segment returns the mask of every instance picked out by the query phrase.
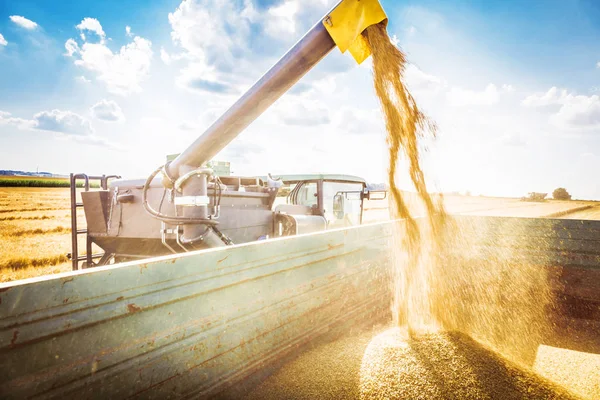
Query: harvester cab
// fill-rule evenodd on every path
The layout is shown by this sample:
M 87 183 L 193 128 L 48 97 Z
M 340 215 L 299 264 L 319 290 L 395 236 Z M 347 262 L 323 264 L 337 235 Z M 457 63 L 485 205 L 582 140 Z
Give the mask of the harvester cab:
M 291 234 L 307 233 L 306 230 L 312 231 L 345 227 L 362 224 L 363 201 L 368 198 L 369 193 L 367 189 L 365 180 L 359 177 L 347 175 L 316 175 L 292 175 L 281 177 L 284 185 L 290 187 L 290 191 L 286 198 L 285 204 L 276 204 L 274 210 L 276 220 L 287 219 L 295 225 L 294 231 L 283 231 L 280 226 L 276 224 L 276 236 L 287 236 Z M 298 218 L 302 215 L 315 217 L 305 226 L 299 227 Z M 290 217 L 283 217 L 289 213 Z
M 182 153 L 158 168 L 145 180 L 112 180 L 104 190 L 82 192 L 82 203 L 87 223 L 87 255 L 80 257 L 77 247 L 77 235 L 85 231 L 77 229 L 76 218 L 77 203 L 73 197 L 73 269 L 78 269 L 79 260 L 85 259 L 85 266 L 91 266 L 196 250 L 249 242 L 264 238 L 309 233 L 329 228 L 360 224 L 366 188 L 364 180 L 356 177 L 338 176 L 320 176 L 288 177 L 287 182 L 295 184 L 285 204 L 276 204 L 279 182 L 268 177 L 222 177 L 206 166 L 215 156 L 332 50 L 337 47 L 343 52 L 348 51 L 359 64 L 371 54 L 362 33 L 368 26 L 387 22 L 386 14 L 377 0 L 342 0 L 311 29 L 234 104 Z M 92 244 L 104 250 L 103 255 L 92 255 Z

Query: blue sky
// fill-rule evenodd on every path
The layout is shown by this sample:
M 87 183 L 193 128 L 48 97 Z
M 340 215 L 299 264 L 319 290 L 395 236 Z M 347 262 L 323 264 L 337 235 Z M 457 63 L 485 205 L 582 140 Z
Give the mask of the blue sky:
M 166 154 L 182 151 L 229 106 L 333 5 L 331 0 L 217 0 L 62 2 L 0 0 L 0 169 L 43 170 L 58 173 L 80 172 L 120 174 L 127 177 L 144 177 L 164 161 Z M 462 191 L 492 195 L 520 196 L 530 191 L 549 192 L 564 185 L 575 197 L 600 199 L 600 185 L 595 176 L 600 167 L 600 3 L 594 0 L 540 1 L 381 1 L 390 19 L 388 30 L 410 59 L 405 79 L 422 108 L 439 124 L 439 140 L 429 144 L 425 162 L 431 190 Z M 385 134 L 373 92 L 369 60 L 359 66 L 336 49 L 217 157 L 231 162 L 237 174 L 323 172 L 356 174 L 376 182 L 384 181 L 386 167 Z M 400 184 L 410 190 L 406 176 L 399 175 Z

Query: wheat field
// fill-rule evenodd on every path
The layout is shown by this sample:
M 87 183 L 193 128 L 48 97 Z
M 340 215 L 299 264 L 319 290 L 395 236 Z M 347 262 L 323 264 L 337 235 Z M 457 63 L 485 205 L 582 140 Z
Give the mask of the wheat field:
M 70 217 L 70 188 L 4 187 L 0 189 L 0 282 L 10 281 L 72 270 L 71 264 L 66 255 L 71 252 Z M 572 216 L 583 219 L 600 219 L 600 207 L 592 202 L 568 201 L 548 201 L 540 203 L 523 202 L 517 199 L 459 196 L 446 196 L 444 200 L 448 212 L 452 214 L 533 217 L 541 217 L 558 212 L 586 206 L 591 207 Z M 363 224 L 389 220 L 388 200 L 365 201 Z M 413 195 L 407 194 L 409 202 L 418 216 L 420 209 Z M 85 228 L 85 220 L 82 209 L 78 209 L 78 219 L 80 228 Z M 85 238 L 82 234 L 79 239 L 81 254 L 85 249 Z M 563 218 L 573 217 L 568 215 Z
M 68 271 L 72 268 L 66 254 L 71 252 L 70 219 L 70 193 L 69 188 L 41 188 L 19 187 L 5 187 L 0 189 L 0 281 L 9 281 L 60 272 Z M 80 223 L 85 226 L 83 211 L 79 211 Z M 84 250 L 84 238 L 80 237 L 80 244 Z

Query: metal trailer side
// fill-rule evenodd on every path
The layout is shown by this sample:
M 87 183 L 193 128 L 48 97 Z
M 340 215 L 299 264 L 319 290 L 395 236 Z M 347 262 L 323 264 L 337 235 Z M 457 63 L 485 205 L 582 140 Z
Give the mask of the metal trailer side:
M 278 362 L 303 350 L 304 346 L 325 334 L 354 325 L 389 321 L 392 283 L 390 276 L 394 249 L 394 229 L 401 227 L 401 220 L 194 252 L 9 283 L 0 285 L 0 398 L 160 398 L 209 397 L 265 371 Z M 512 265 L 523 263 L 555 272 L 554 292 L 599 305 L 600 298 L 600 222 L 490 217 L 455 217 L 454 221 L 463 237 L 461 246 L 446 249 L 444 259 L 478 263 L 490 259 Z

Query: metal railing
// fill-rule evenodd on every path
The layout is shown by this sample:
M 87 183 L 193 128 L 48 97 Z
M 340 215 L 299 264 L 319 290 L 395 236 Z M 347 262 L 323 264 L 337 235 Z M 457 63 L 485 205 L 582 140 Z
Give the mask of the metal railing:
M 93 260 L 101 258 L 104 254 L 102 253 L 93 254 L 92 249 L 92 241 L 88 234 L 88 229 L 78 229 L 77 212 L 78 208 L 83 207 L 83 203 L 77 202 L 77 180 L 84 180 L 84 184 L 83 188 L 86 192 L 90 190 L 90 181 L 99 181 L 101 190 L 108 190 L 108 180 L 115 178 L 119 180 L 120 176 L 114 175 L 90 176 L 82 173 L 76 174 L 70 173 L 71 216 L 71 221 L 72 251 L 70 255 L 73 270 L 79 270 L 79 261 L 85 261 L 84 269 L 93 265 Z M 86 255 L 79 256 L 78 235 L 86 234 Z

